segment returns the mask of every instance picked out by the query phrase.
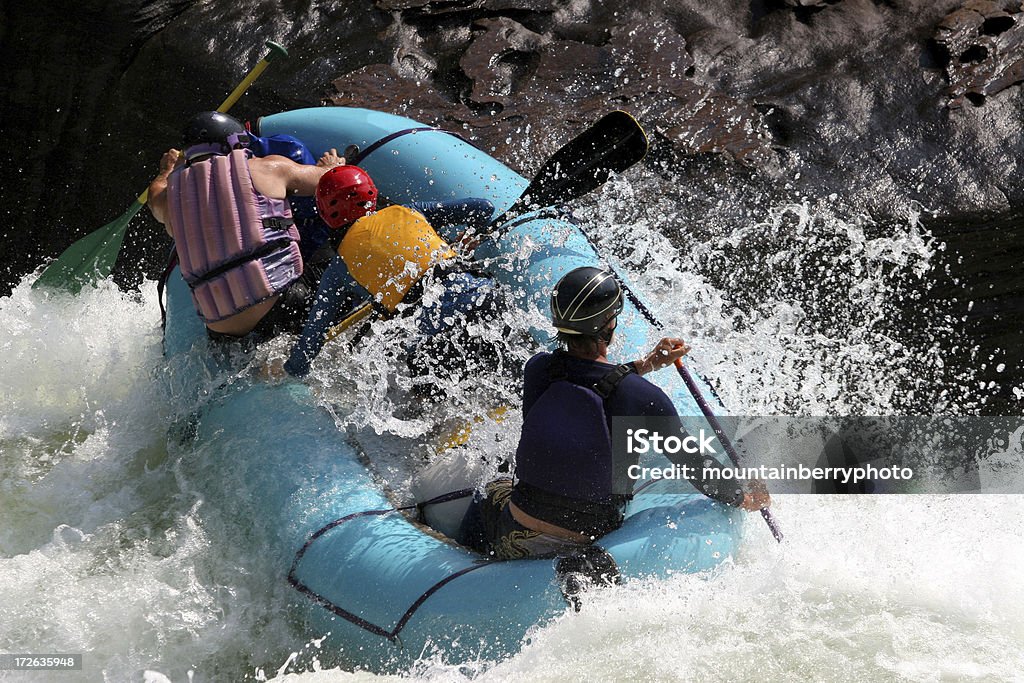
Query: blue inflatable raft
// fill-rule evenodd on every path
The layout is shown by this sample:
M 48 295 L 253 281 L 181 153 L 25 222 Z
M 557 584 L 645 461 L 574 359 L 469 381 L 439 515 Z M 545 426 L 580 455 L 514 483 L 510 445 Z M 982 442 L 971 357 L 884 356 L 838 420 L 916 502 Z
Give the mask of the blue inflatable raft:
M 572 600 L 569 576 L 582 565 L 570 557 L 494 562 L 424 530 L 396 511 L 375 484 L 351 442 L 303 382 L 269 383 L 238 377 L 205 397 L 189 421 L 187 439 L 177 430 L 174 438 L 191 450 L 189 457 L 223 478 L 217 489 L 203 492 L 214 503 L 247 515 L 258 506 L 265 535 L 240 541 L 260 544 L 260 552 L 280 565 L 281 581 L 289 581 L 312 638 L 326 637 L 318 657 L 326 663 L 381 672 L 404 670 L 422 656 L 438 652 L 448 663 L 499 659 L 518 651 L 528 630 L 565 611 Z M 360 165 L 371 174 L 384 196 L 397 203 L 474 196 L 492 200 L 498 214 L 509 207 L 527 186 L 525 179 L 460 138 L 401 117 L 361 109 L 328 107 L 291 111 L 261 118 L 259 135 L 290 134 L 304 141 L 315 154 L 354 143 L 364 150 Z M 669 492 L 659 486 L 649 487 L 629 504 L 625 524 L 596 543 L 622 580 L 711 569 L 734 552 L 740 521 L 737 512 L 695 493 Z M 525 306 L 544 307 L 552 284 L 569 269 L 601 261 L 583 235 L 569 222 L 539 214 L 518 220 L 499 242 L 482 247 L 480 255 L 506 263 L 493 271 Z M 187 288 L 176 272 L 168 283 L 168 318 L 165 344 L 172 381 L 200 386 L 214 361 L 206 346 L 205 330 L 193 310 Z M 649 348 L 656 335 L 628 303 L 618 329 L 617 352 L 626 357 Z M 673 398 L 681 415 L 699 415 L 699 409 L 668 372 L 654 377 Z

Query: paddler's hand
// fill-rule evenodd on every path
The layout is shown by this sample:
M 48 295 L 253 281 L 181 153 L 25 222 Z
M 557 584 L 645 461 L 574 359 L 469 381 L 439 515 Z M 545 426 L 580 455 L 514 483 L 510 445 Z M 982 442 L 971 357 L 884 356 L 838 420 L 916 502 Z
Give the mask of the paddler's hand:
M 483 233 L 478 233 L 472 229 L 468 229 L 458 236 L 455 246 L 456 250 L 463 255 L 470 256 L 474 253 L 476 249 L 481 243 L 483 239 Z
M 168 235 L 174 237 L 167 219 L 168 203 L 166 192 L 170 174 L 177 167 L 184 163 L 184 156 L 179 150 L 171 148 L 161 156 L 159 164 L 159 172 L 150 184 L 148 191 L 147 205 L 151 213 L 157 221 L 163 225 Z
M 771 498 L 764 482 L 758 479 L 753 479 L 747 481 L 744 485 L 744 497 L 739 507 L 747 511 L 754 512 L 771 506 Z
M 178 149 L 171 148 L 162 156 L 159 164 L 160 176 L 166 177 L 179 165 L 184 161 L 182 154 Z
M 338 154 L 336 148 L 332 148 L 325 152 L 318 160 L 316 164 L 318 167 L 329 168 L 346 165 L 346 159 Z
M 266 361 L 259 370 L 258 375 L 262 380 L 270 382 L 276 382 L 284 379 L 288 374 L 284 367 L 285 359 L 278 357 Z
M 674 338 L 663 338 L 646 357 L 634 363 L 639 375 L 643 375 L 663 368 L 673 364 L 675 360 L 687 354 L 691 349 L 682 339 Z

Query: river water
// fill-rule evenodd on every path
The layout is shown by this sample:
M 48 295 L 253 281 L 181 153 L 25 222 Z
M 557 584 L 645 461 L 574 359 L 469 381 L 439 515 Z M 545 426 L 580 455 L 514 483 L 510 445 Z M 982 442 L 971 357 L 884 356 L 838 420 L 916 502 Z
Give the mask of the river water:
M 192 407 L 164 363 L 154 282 L 128 294 L 107 283 L 73 298 L 30 290 L 31 275 L 0 303 L 0 653 L 84 653 L 81 673 L 0 674 L 9 680 L 210 681 L 235 680 L 340 681 L 376 679 L 368 672 L 293 670 L 296 652 L 307 662 L 318 648 L 288 607 L 295 599 L 278 566 L 239 538 L 224 508 L 203 497 L 202 469 L 168 446 L 168 427 Z M 909 680 L 1020 680 L 1024 657 L 1024 503 L 1019 495 L 800 496 L 777 496 L 774 510 L 788 537 L 778 546 L 758 519 L 746 525 L 740 554 L 711 575 L 686 575 L 599 592 L 583 608 L 531 633 L 521 652 L 507 661 L 451 665 L 435 657 L 422 660 L 401 680 Z M 881 228 L 860 217 L 839 214 L 828 197 L 763 207 L 750 217 L 664 238 L 677 198 L 639 204 L 631 199 L 657 178 L 615 179 L 581 210 L 581 216 L 605 227 L 595 238 L 614 264 L 628 273 L 670 329 L 694 341 L 693 364 L 715 387 L 733 414 L 900 414 L 927 405 L 935 413 L 970 414 L 980 407 L 970 372 L 946 368 L 942 360 L 956 340 L 955 322 L 936 315 L 924 330 L 894 324 L 915 292 L 926 291 L 938 245 L 909 206 L 900 225 Z M 389 430 L 413 439 L 430 429 L 382 394 L 353 397 L 344 379 L 390 357 L 386 349 L 363 349 L 351 357 L 337 349 L 327 352 L 310 379 L 344 425 Z M 475 393 L 453 386 L 454 400 L 483 409 Z

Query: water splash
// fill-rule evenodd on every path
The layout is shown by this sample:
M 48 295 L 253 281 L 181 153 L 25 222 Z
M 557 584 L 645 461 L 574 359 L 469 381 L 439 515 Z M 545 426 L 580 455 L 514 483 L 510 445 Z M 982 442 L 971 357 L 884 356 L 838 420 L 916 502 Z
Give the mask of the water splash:
M 760 213 L 724 211 L 695 218 L 679 190 L 654 177 L 643 179 L 642 192 L 622 177 L 607 185 L 598 201 L 583 210 L 598 248 L 648 296 L 667 330 L 694 341 L 693 362 L 713 383 L 728 409 L 738 414 L 822 415 L 843 414 L 963 413 L 977 410 L 983 401 L 971 387 L 971 369 L 953 368 L 944 361 L 958 344 L 956 321 L 939 302 L 927 299 L 935 256 L 942 247 L 920 223 L 922 208 L 912 202 L 904 209 L 902 222 L 882 223 L 851 210 L 835 195 L 817 200 L 769 204 Z
M 228 544 L 227 525 L 204 502 L 180 462 L 190 454 L 168 454 L 168 425 L 194 403 L 194 395 L 168 395 L 156 380 L 165 372 L 153 282 L 140 293 L 126 294 L 107 282 L 76 297 L 31 290 L 29 277 L 8 297 L 0 299 L 0 374 L 3 378 L 0 404 L 0 651 L 85 653 L 83 672 L 60 675 L 62 680 L 140 680 L 143 669 L 158 668 L 176 680 L 185 680 L 187 662 L 209 675 L 222 670 L 233 680 L 249 670 L 261 647 L 280 652 L 282 641 L 291 641 L 292 624 L 271 605 L 287 603 L 274 573 L 247 549 Z M 258 626 L 266 645 L 253 647 L 252 631 Z M 275 596 L 269 603 L 253 596 Z
M 212 505 L 199 491 L 228 490 L 204 480 L 203 453 L 185 439 L 190 413 L 222 383 L 249 382 L 268 358 L 286 354 L 290 339 L 277 340 L 227 374 L 196 372 L 200 359 L 186 355 L 168 366 L 162 357 L 153 284 L 128 295 L 107 284 L 74 298 L 30 292 L 28 280 L 0 302 L 0 466 L 0 650 L 86 651 L 88 680 L 156 679 L 366 680 L 372 675 L 332 670 L 294 673 L 316 650 L 284 608 L 292 600 L 274 559 L 247 547 L 227 506 Z M 711 578 L 686 576 L 595 594 L 586 609 L 535 632 L 521 654 L 507 661 L 454 666 L 429 653 L 404 677 L 434 681 L 521 678 L 728 678 L 807 676 L 830 681 L 839 669 L 868 678 L 1004 677 L 1019 669 L 1024 626 L 1011 605 L 1021 603 L 1021 505 L 1012 497 L 782 498 L 777 507 L 792 540 L 779 550 L 760 525 L 749 525 L 743 553 Z M 926 284 L 937 245 L 909 209 L 899 225 L 883 225 L 844 209 L 835 198 L 775 203 L 740 220 L 732 212 L 694 222 L 685 201 L 646 176 L 639 182 L 616 178 L 580 212 L 603 255 L 627 276 L 669 328 L 694 341 L 694 361 L 736 413 L 894 413 L 924 402 L 934 411 L 969 411 L 971 394 L 948 382 L 942 362 L 955 322 L 937 314 L 922 328 L 896 326 Z M 315 365 L 311 382 L 341 428 L 380 436 L 379 472 L 400 497 L 411 470 L 436 454 L 423 445 L 457 420 L 483 414 L 494 405 L 514 406 L 503 423 L 478 426 L 467 445 L 471 452 L 508 457 L 521 421 L 517 384 L 504 376 L 450 374 L 440 366 L 421 372 L 406 361 L 413 323 L 402 317 L 375 321 L 359 344 L 332 343 Z M 508 330 L 482 325 L 473 334 L 503 349 L 508 371 L 533 353 L 531 345 L 508 344 Z M 511 312 L 500 319 L 514 334 L 544 325 L 544 320 Z M 419 393 L 426 384 L 438 388 L 446 400 L 425 403 Z M 250 537 L 263 533 L 255 519 Z

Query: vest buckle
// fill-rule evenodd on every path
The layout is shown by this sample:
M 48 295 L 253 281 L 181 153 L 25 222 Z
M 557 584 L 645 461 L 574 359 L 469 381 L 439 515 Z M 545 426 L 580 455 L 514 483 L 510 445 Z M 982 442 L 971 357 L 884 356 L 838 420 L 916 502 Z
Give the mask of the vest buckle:
M 266 217 L 262 219 L 262 227 L 275 230 L 287 230 L 294 225 L 294 220 L 290 218 L 276 217 Z

